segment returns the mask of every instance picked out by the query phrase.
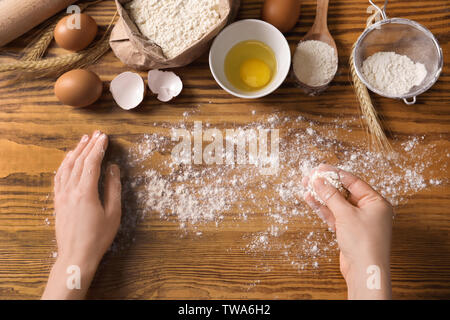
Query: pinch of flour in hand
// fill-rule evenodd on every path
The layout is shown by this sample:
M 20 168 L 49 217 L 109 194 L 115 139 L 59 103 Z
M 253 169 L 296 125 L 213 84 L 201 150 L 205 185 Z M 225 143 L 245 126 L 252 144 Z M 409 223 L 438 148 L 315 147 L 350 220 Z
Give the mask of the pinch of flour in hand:
M 316 200 L 323 205 L 325 205 L 325 201 L 329 199 L 321 199 L 314 189 L 313 185 L 314 185 L 315 180 L 319 178 L 323 178 L 326 184 L 330 184 L 346 197 L 348 196 L 348 192 L 343 186 L 340 180 L 340 176 L 339 176 L 338 172 L 332 171 L 324 171 L 314 170 L 309 180 L 308 186 L 308 190 L 310 191 L 312 197 Z

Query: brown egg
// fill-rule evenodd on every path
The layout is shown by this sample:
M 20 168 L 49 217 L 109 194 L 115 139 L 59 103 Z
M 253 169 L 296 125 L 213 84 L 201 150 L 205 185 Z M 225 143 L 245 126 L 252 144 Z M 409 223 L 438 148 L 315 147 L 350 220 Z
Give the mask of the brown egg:
M 94 73 L 90 71 L 81 69 L 75 69 L 62 74 L 57 80 L 54 87 L 54 91 L 57 98 L 64 104 L 75 107 L 84 107 L 92 104 L 97 100 L 98 100 L 102 93 L 102 83 L 99 77 Z
M 61 19 L 57 24 L 54 31 L 54 37 L 57 44 L 61 47 L 67 50 L 74 51 L 79 51 L 85 49 L 94 39 L 97 33 L 98 28 L 96 23 L 94 19 L 87 14 L 81 13 L 79 18 L 80 23 L 79 28 L 76 28 L 75 23 L 76 19 L 75 14 L 67 16 Z
M 277 28 L 282 32 L 286 32 L 291 30 L 296 24 L 299 18 L 300 14 L 300 0 L 265 0 L 262 10 L 262 19 L 267 22 L 273 25 Z

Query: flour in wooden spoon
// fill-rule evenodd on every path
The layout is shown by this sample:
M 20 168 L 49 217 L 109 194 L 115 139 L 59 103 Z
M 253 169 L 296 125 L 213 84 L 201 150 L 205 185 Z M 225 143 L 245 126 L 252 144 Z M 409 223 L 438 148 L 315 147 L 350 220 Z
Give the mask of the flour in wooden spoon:
M 301 83 L 314 87 L 321 86 L 327 84 L 332 79 L 336 72 L 338 66 L 337 55 L 334 48 L 324 42 L 315 40 L 300 41 L 293 56 L 293 69 L 296 76 Z

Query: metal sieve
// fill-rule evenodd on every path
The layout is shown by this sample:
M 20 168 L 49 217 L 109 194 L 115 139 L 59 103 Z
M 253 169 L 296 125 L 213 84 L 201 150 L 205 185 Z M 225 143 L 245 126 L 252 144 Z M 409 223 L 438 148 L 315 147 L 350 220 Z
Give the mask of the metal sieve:
M 416 103 L 416 97 L 429 89 L 438 79 L 443 67 L 443 54 L 438 42 L 434 36 L 427 28 L 416 22 L 408 19 L 394 18 L 388 19 L 386 15 L 387 0 L 386 0 L 382 9 L 369 0 L 372 6 L 380 13 L 382 20 L 375 23 L 369 27 L 361 34 L 356 43 L 354 49 L 354 64 L 355 70 L 358 76 L 368 89 L 382 96 L 395 99 L 402 99 L 406 104 L 410 105 Z M 427 75 L 420 85 L 412 87 L 409 92 L 401 96 L 391 96 L 373 87 L 366 79 L 362 71 L 362 67 L 364 60 L 377 52 L 386 51 L 408 56 L 411 60 L 424 64 L 427 70 Z

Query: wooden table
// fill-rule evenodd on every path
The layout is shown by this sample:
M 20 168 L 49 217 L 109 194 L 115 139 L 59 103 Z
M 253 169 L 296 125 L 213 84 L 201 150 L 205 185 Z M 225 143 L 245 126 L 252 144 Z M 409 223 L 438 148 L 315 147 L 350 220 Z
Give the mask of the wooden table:
M 348 59 L 352 44 L 363 30 L 367 16 L 368 1 L 345 1 L 330 1 L 329 26 L 339 49 L 339 71 L 330 88 L 319 97 L 305 96 L 290 79 L 275 93 L 263 99 L 248 101 L 232 97 L 218 87 L 208 69 L 207 53 L 189 66 L 175 70 L 183 80 L 185 88 L 181 95 L 170 103 L 160 103 L 149 95 L 136 111 L 126 112 L 116 106 L 107 88 L 114 76 L 128 69 L 110 52 L 90 69 L 98 73 L 105 83 L 104 94 L 95 106 L 84 110 L 61 106 L 53 94 L 53 79 L 30 81 L 0 88 L 0 299 L 37 299 L 42 294 L 53 259 L 52 252 L 56 249 L 52 209 L 52 178 L 66 151 L 74 147 L 81 136 L 98 128 L 110 135 L 113 147 L 107 156 L 112 158 L 120 156 L 121 147 L 131 146 L 142 133 L 168 134 L 164 126 L 184 120 L 183 112 L 197 109 L 187 121 L 201 120 L 227 128 L 253 121 L 252 109 L 259 117 L 279 112 L 293 116 L 300 115 L 307 119 L 324 125 L 336 119 L 351 119 L 358 116 L 358 106 L 349 79 Z M 90 298 L 128 298 L 159 299 L 182 298 L 345 299 L 346 287 L 340 274 L 337 254 L 321 261 L 318 269 L 307 268 L 300 273 L 275 253 L 268 255 L 250 255 L 238 250 L 229 250 L 242 243 L 242 231 L 226 219 L 223 226 L 205 228 L 202 237 L 188 236 L 180 239 L 177 224 L 160 220 L 154 215 L 138 223 L 134 243 L 118 254 L 106 256 L 89 293 Z M 450 192 L 448 172 L 444 172 L 440 188 L 427 188 L 412 196 L 407 203 L 397 208 L 393 232 L 392 275 L 394 297 L 400 299 L 450 298 Z M 445 0 L 427 1 L 390 1 L 388 16 L 413 19 L 428 27 L 440 42 L 445 56 L 444 69 L 438 82 L 427 92 L 420 96 L 416 105 L 409 107 L 400 102 L 372 95 L 374 101 L 391 133 L 401 140 L 413 135 L 427 135 L 427 141 L 435 143 L 443 159 L 448 162 L 450 122 L 449 108 L 450 96 L 450 48 L 449 3 Z M 301 18 L 295 29 L 286 35 L 292 48 L 311 26 L 315 10 L 315 1 L 303 0 Z M 106 25 L 115 11 L 113 1 L 107 0 L 87 10 L 102 25 Z M 2 61 L 17 57 L 31 37 L 31 32 L 2 49 Z M 258 18 L 262 1 L 244 0 L 237 19 Z M 271 270 L 255 270 L 254 265 L 270 261 Z M 355 136 L 364 139 L 364 131 L 355 123 L 353 130 Z M 63 54 L 63 50 L 54 47 L 49 54 Z M 257 231 L 258 215 L 254 224 L 246 227 Z

